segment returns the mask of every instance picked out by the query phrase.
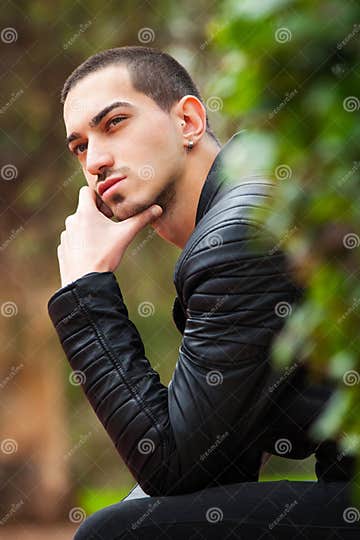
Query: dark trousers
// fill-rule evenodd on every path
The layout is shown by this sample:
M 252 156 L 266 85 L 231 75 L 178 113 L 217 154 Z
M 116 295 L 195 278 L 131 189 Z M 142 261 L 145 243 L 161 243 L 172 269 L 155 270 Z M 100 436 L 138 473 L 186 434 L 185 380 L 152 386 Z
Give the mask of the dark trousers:
M 98 511 L 86 519 L 79 528 L 73 540 L 120 540 L 128 539 L 199 540 L 270 539 L 299 540 L 310 539 L 319 540 L 360 539 L 360 510 L 352 499 L 351 485 L 345 482 L 303 481 L 292 481 L 283 480 L 272 482 L 246 482 L 209 488 L 189 494 L 163 497 L 146 497 L 125 500 Z

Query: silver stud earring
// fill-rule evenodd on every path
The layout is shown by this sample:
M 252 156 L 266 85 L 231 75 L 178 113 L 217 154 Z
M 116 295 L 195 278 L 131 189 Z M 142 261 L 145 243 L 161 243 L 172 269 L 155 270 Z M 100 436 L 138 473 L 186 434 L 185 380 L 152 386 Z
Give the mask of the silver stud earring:
M 194 144 L 195 143 L 191 140 L 189 140 L 188 143 L 188 149 L 191 150 L 193 148 Z

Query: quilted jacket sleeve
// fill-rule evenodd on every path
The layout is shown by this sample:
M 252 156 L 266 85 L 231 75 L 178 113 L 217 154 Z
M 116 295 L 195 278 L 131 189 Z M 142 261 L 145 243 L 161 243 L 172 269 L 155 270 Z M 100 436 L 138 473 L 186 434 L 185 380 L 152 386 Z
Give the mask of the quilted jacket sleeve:
M 48 301 L 48 311 L 72 369 L 77 372 L 86 396 L 122 458 L 143 490 L 151 496 L 191 492 L 210 486 L 218 479 L 224 483 L 257 479 L 261 451 L 256 447 L 258 430 L 260 435 L 265 427 L 264 419 L 274 396 L 267 390 L 276 379 L 270 368 L 268 352 L 272 339 L 285 320 L 275 314 L 278 302 L 291 304 L 297 293 L 284 272 L 283 258 L 278 254 L 250 248 L 249 238 L 260 234 L 258 229 L 239 222 L 221 227 L 221 243 L 215 246 L 208 234 L 192 249 L 181 268 L 181 299 L 188 315 L 173 377 L 168 388 L 161 384 L 158 373 L 154 371 L 145 355 L 143 343 L 136 328 L 129 318 L 120 288 L 112 272 L 94 272 L 87 274 L 57 291 Z M 232 472 L 227 479 L 225 469 Z

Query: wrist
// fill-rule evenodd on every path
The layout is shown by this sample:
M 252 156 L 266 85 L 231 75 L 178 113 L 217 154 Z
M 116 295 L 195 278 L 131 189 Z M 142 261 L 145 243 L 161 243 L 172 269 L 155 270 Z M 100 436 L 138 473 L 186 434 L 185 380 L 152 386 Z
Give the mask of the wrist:
M 97 267 L 92 267 L 91 269 L 87 269 L 77 273 L 70 276 L 61 277 L 61 287 L 65 287 L 65 286 L 90 273 L 96 272 L 98 273 L 110 271 L 108 269 Z

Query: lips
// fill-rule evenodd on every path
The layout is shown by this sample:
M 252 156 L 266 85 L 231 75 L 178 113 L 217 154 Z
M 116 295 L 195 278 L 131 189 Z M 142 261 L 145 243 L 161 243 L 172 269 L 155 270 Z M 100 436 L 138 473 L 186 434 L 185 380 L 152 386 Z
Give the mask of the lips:
M 122 177 L 112 178 L 107 179 L 107 180 L 100 183 L 98 187 L 98 192 L 100 196 L 102 196 L 104 192 L 108 189 L 113 185 L 119 181 L 120 181 L 127 177 L 125 176 Z

